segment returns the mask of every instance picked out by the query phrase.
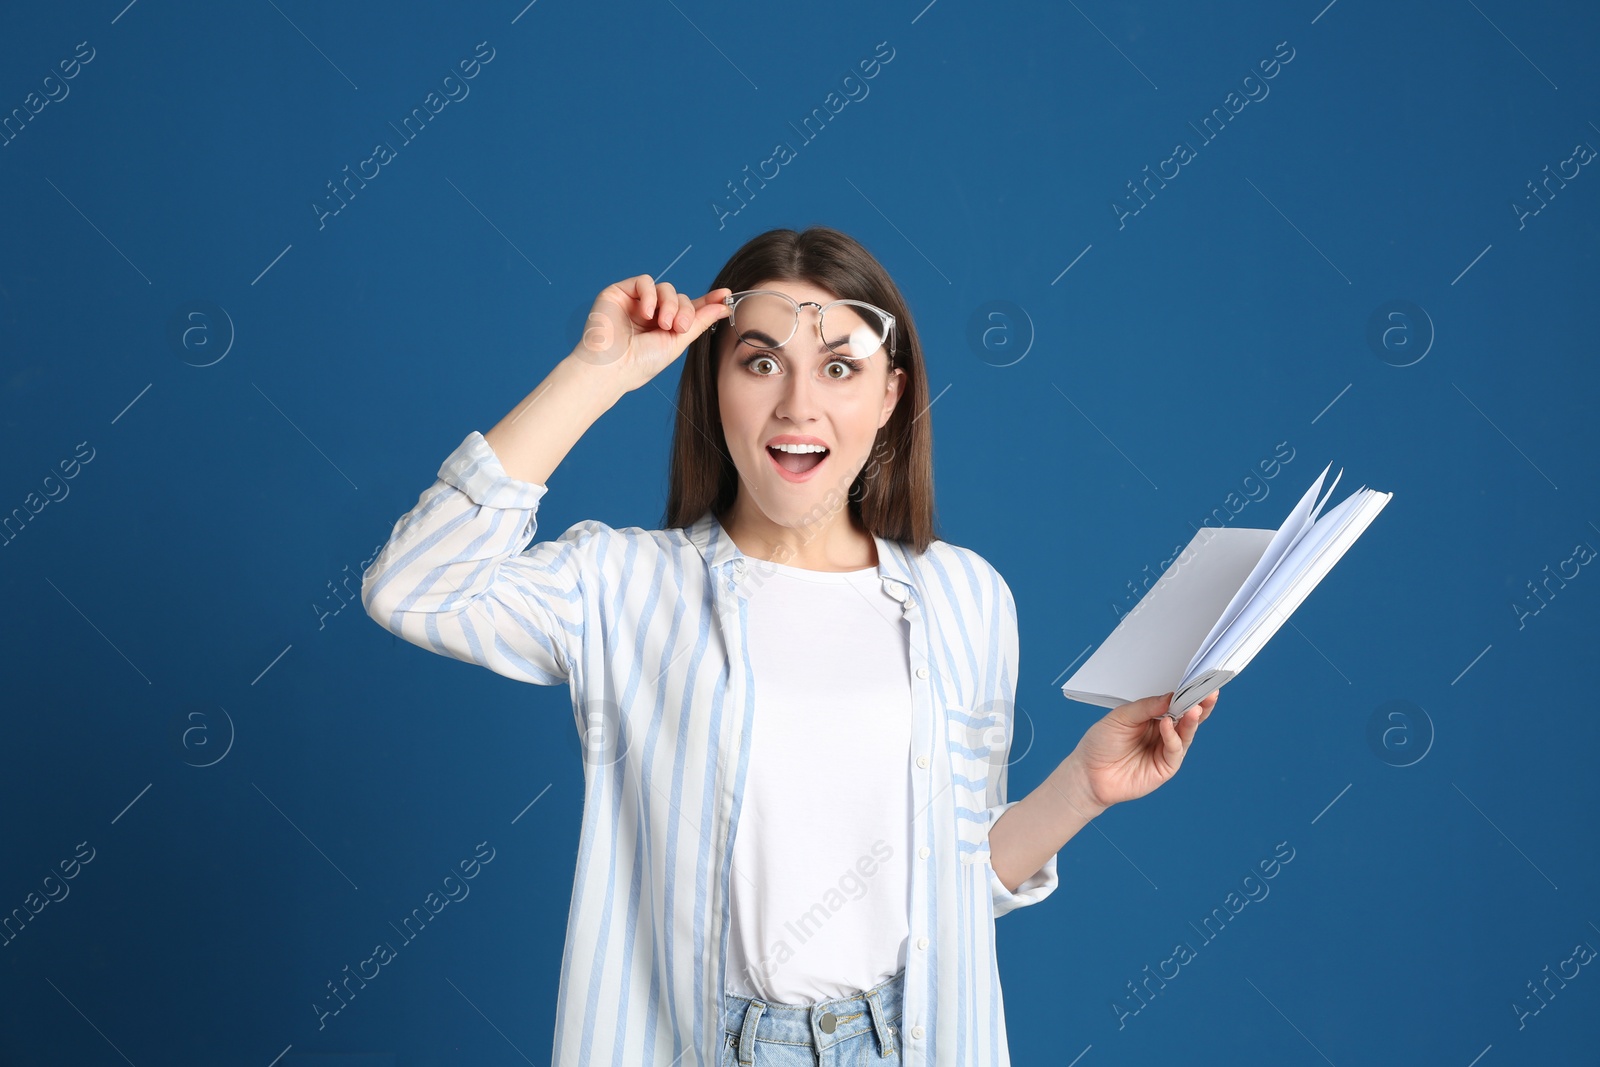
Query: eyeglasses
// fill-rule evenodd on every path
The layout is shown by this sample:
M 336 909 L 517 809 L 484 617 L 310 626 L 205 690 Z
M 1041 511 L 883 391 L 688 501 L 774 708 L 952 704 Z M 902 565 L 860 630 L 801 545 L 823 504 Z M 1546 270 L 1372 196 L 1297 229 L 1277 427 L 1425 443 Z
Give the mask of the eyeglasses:
M 816 307 L 819 335 L 829 350 L 845 359 L 864 360 L 882 350 L 887 342 L 890 364 L 894 359 L 895 316 L 869 303 L 855 300 L 835 300 L 823 305 L 812 301 L 798 302 L 785 293 L 772 290 L 747 290 L 725 297 L 723 301 L 730 309 L 729 321 L 737 342 L 761 349 L 777 348 L 786 345 L 798 331 L 801 307 Z

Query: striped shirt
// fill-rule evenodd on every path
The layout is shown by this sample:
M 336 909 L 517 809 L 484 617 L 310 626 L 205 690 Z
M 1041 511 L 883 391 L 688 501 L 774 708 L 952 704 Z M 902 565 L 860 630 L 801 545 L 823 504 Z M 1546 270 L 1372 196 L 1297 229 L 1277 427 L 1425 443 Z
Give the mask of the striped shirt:
M 711 512 L 686 527 L 652 530 L 580 520 L 556 539 L 534 543 L 537 507 L 548 486 L 511 478 L 481 433 L 473 430 L 440 467 L 436 481 L 400 520 L 362 580 L 362 605 L 381 626 L 411 643 L 537 685 L 568 683 L 583 752 L 585 789 L 579 847 L 560 972 L 552 1057 L 556 1067 L 605 1064 L 715 1067 L 721 1053 L 728 953 L 731 848 L 745 790 L 756 682 L 747 657 L 747 599 L 771 574 L 760 559 L 743 555 Z M 875 536 L 879 579 L 906 619 L 913 708 L 911 747 L 912 813 L 905 1007 L 896 1032 L 906 1067 L 1009 1067 L 993 919 L 1049 895 L 1058 883 L 1055 856 L 1011 893 L 989 864 L 988 830 L 1005 808 L 1018 652 L 1015 602 L 1000 574 L 974 551 L 937 540 L 919 557 L 901 543 Z

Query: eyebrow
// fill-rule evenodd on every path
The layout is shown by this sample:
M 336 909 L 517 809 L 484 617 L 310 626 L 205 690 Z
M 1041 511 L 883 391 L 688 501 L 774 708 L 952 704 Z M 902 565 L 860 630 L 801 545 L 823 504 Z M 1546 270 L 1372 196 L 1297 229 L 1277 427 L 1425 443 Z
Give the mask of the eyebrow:
M 787 351 L 786 345 L 779 345 L 772 341 L 771 336 L 759 331 L 748 331 L 747 336 L 760 339 L 765 347 Z M 817 349 L 817 355 L 832 354 L 837 358 L 861 361 L 864 357 L 845 357 L 833 352 L 824 344 Z

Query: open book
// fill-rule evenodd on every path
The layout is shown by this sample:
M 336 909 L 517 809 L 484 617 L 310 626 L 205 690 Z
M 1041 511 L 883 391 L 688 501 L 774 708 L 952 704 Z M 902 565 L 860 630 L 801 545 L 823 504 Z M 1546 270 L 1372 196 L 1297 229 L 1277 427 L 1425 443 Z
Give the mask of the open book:
M 1170 691 L 1174 694 L 1167 713 L 1173 720 L 1243 669 L 1355 541 L 1394 495 L 1362 487 L 1318 519 L 1343 470 L 1318 500 L 1330 462 L 1277 531 L 1237 528 L 1202 528 L 1101 645 L 1062 687 L 1068 698 L 1108 708 Z

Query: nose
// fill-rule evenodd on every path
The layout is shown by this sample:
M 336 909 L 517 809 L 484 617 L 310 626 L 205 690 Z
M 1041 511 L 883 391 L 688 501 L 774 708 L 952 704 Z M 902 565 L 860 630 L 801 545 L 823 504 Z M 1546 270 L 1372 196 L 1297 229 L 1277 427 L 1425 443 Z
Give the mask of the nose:
M 787 380 L 776 414 L 781 418 L 789 418 L 798 423 L 816 418 L 818 402 L 817 386 L 811 374 L 792 371 L 785 376 Z M 822 342 L 819 305 L 809 302 L 802 305 L 796 331 L 789 345 L 796 353 L 803 352 L 811 346 L 813 337 L 819 347 Z
M 786 375 L 787 381 L 782 392 L 776 413 L 779 418 L 786 418 L 798 423 L 814 420 L 817 414 L 818 402 L 817 386 L 809 373 L 790 373 Z

